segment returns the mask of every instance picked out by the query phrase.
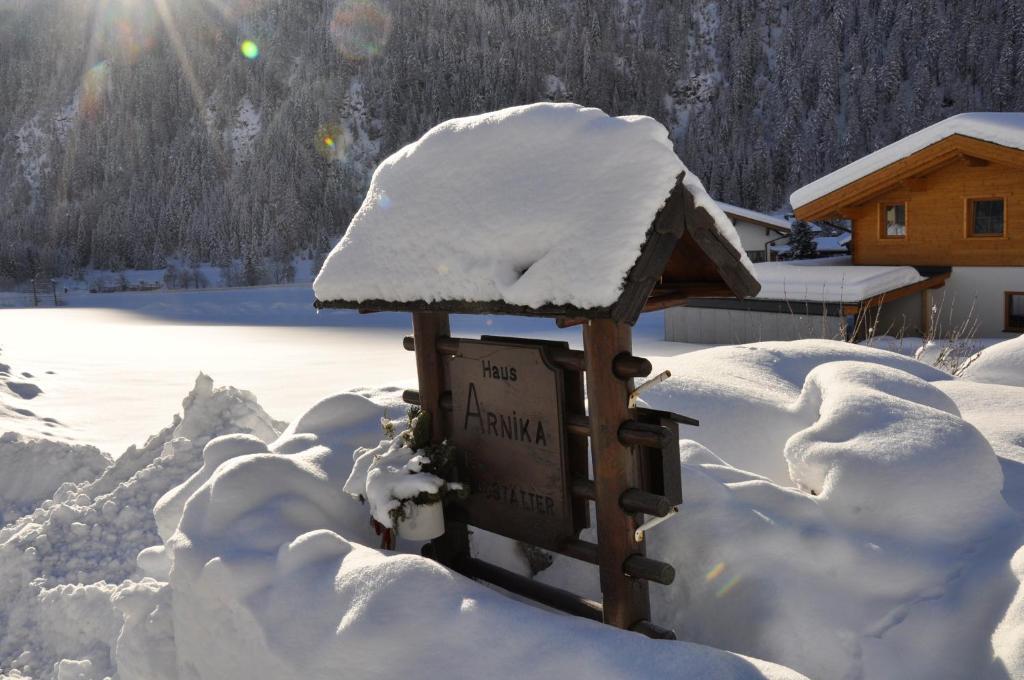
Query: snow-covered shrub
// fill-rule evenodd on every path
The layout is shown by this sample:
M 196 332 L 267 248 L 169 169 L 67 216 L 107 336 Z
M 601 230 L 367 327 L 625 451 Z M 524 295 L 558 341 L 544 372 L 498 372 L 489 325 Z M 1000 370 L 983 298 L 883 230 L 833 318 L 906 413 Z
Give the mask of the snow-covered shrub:
M 417 506 L 433 506 L 443 503 L 447 497 L 463 495 L 466 490 L 461 484 L 450 481 L 454 476 L 456 460 L 455 449 L 450 444 L 430 445 L 430 414 L 414 408 L 410 410 L 407 429 L 397 434 L 395 421 L 382 419 L 383 430 L 391 436 L 372 448 L 359 447 L 354 453 L 354 468 L 344 487 L 345 492 L 367 503 L 376 528 L 383 534 L 385 547 L 392 547 L 395 530 L 417 513 Z

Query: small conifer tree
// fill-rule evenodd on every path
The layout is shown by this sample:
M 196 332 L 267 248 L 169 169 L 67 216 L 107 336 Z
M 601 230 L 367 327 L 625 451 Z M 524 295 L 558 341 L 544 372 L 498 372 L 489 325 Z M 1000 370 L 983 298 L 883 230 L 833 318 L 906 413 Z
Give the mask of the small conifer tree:
M 799 220 L 793 224 L 790 238 L 789 240 L 790 250 L 788 254 L 788 258 L 793 260 L 812 259 L 818 257 L 817 244 L 814 238 L 814 233 L 807 222 Z

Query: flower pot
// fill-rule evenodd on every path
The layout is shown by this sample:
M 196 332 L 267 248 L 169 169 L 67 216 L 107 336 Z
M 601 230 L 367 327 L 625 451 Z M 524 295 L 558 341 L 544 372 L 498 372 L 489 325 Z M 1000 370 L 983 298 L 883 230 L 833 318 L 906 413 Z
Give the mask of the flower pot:
M 410 504 L 406 511 L 406 517 L 399 520 L 397 527 L 398 536 L 408 540 L 425 541 L 440 537 L 445 531 L 443 506 L 441 502 L 420 505 Z

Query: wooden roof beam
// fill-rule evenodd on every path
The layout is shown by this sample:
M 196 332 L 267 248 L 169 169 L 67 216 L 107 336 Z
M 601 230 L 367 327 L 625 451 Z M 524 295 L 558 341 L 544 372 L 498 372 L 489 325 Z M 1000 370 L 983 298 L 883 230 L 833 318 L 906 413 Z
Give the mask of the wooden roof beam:
M 798 219 L 816 220 L 866 202 L 892 188 L 897 187 L 905 179 L 925 176 L 949 163 L 964 162 L 969 158 L 984 162 L 1024 168 L 1024 150 L 1011 148 L 961 135 L 954 135 L 893 163 L 794 210 Z
M 969 167 L 985 167 L 991 164 L 989 160 L 966 154 L 960 154 L 959 159 L 960 161 Z
M 926 177 L 919 176 L 917 177 L 908 178 L 902 181 L 899 186 L 903 189 L 909 192 L 922 192 L 927 190 L 927 181 Z

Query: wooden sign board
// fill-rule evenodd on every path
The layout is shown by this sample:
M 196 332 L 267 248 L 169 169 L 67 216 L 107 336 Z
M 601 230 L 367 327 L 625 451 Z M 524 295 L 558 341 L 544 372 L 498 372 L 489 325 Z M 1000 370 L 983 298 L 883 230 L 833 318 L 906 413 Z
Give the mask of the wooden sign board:
M 470 496 L 461 504 L 467 513 L 469 524 L 501 535 L 556 551 L 566 540 L 575 537 L 565 414 L 565 378 L 563 370 L 550 361 L 544 346 L 480 341 L 461 344 L 459 354 L 447 358 L 447 372 L 452 398 L 450 442 L 465 454 Z

